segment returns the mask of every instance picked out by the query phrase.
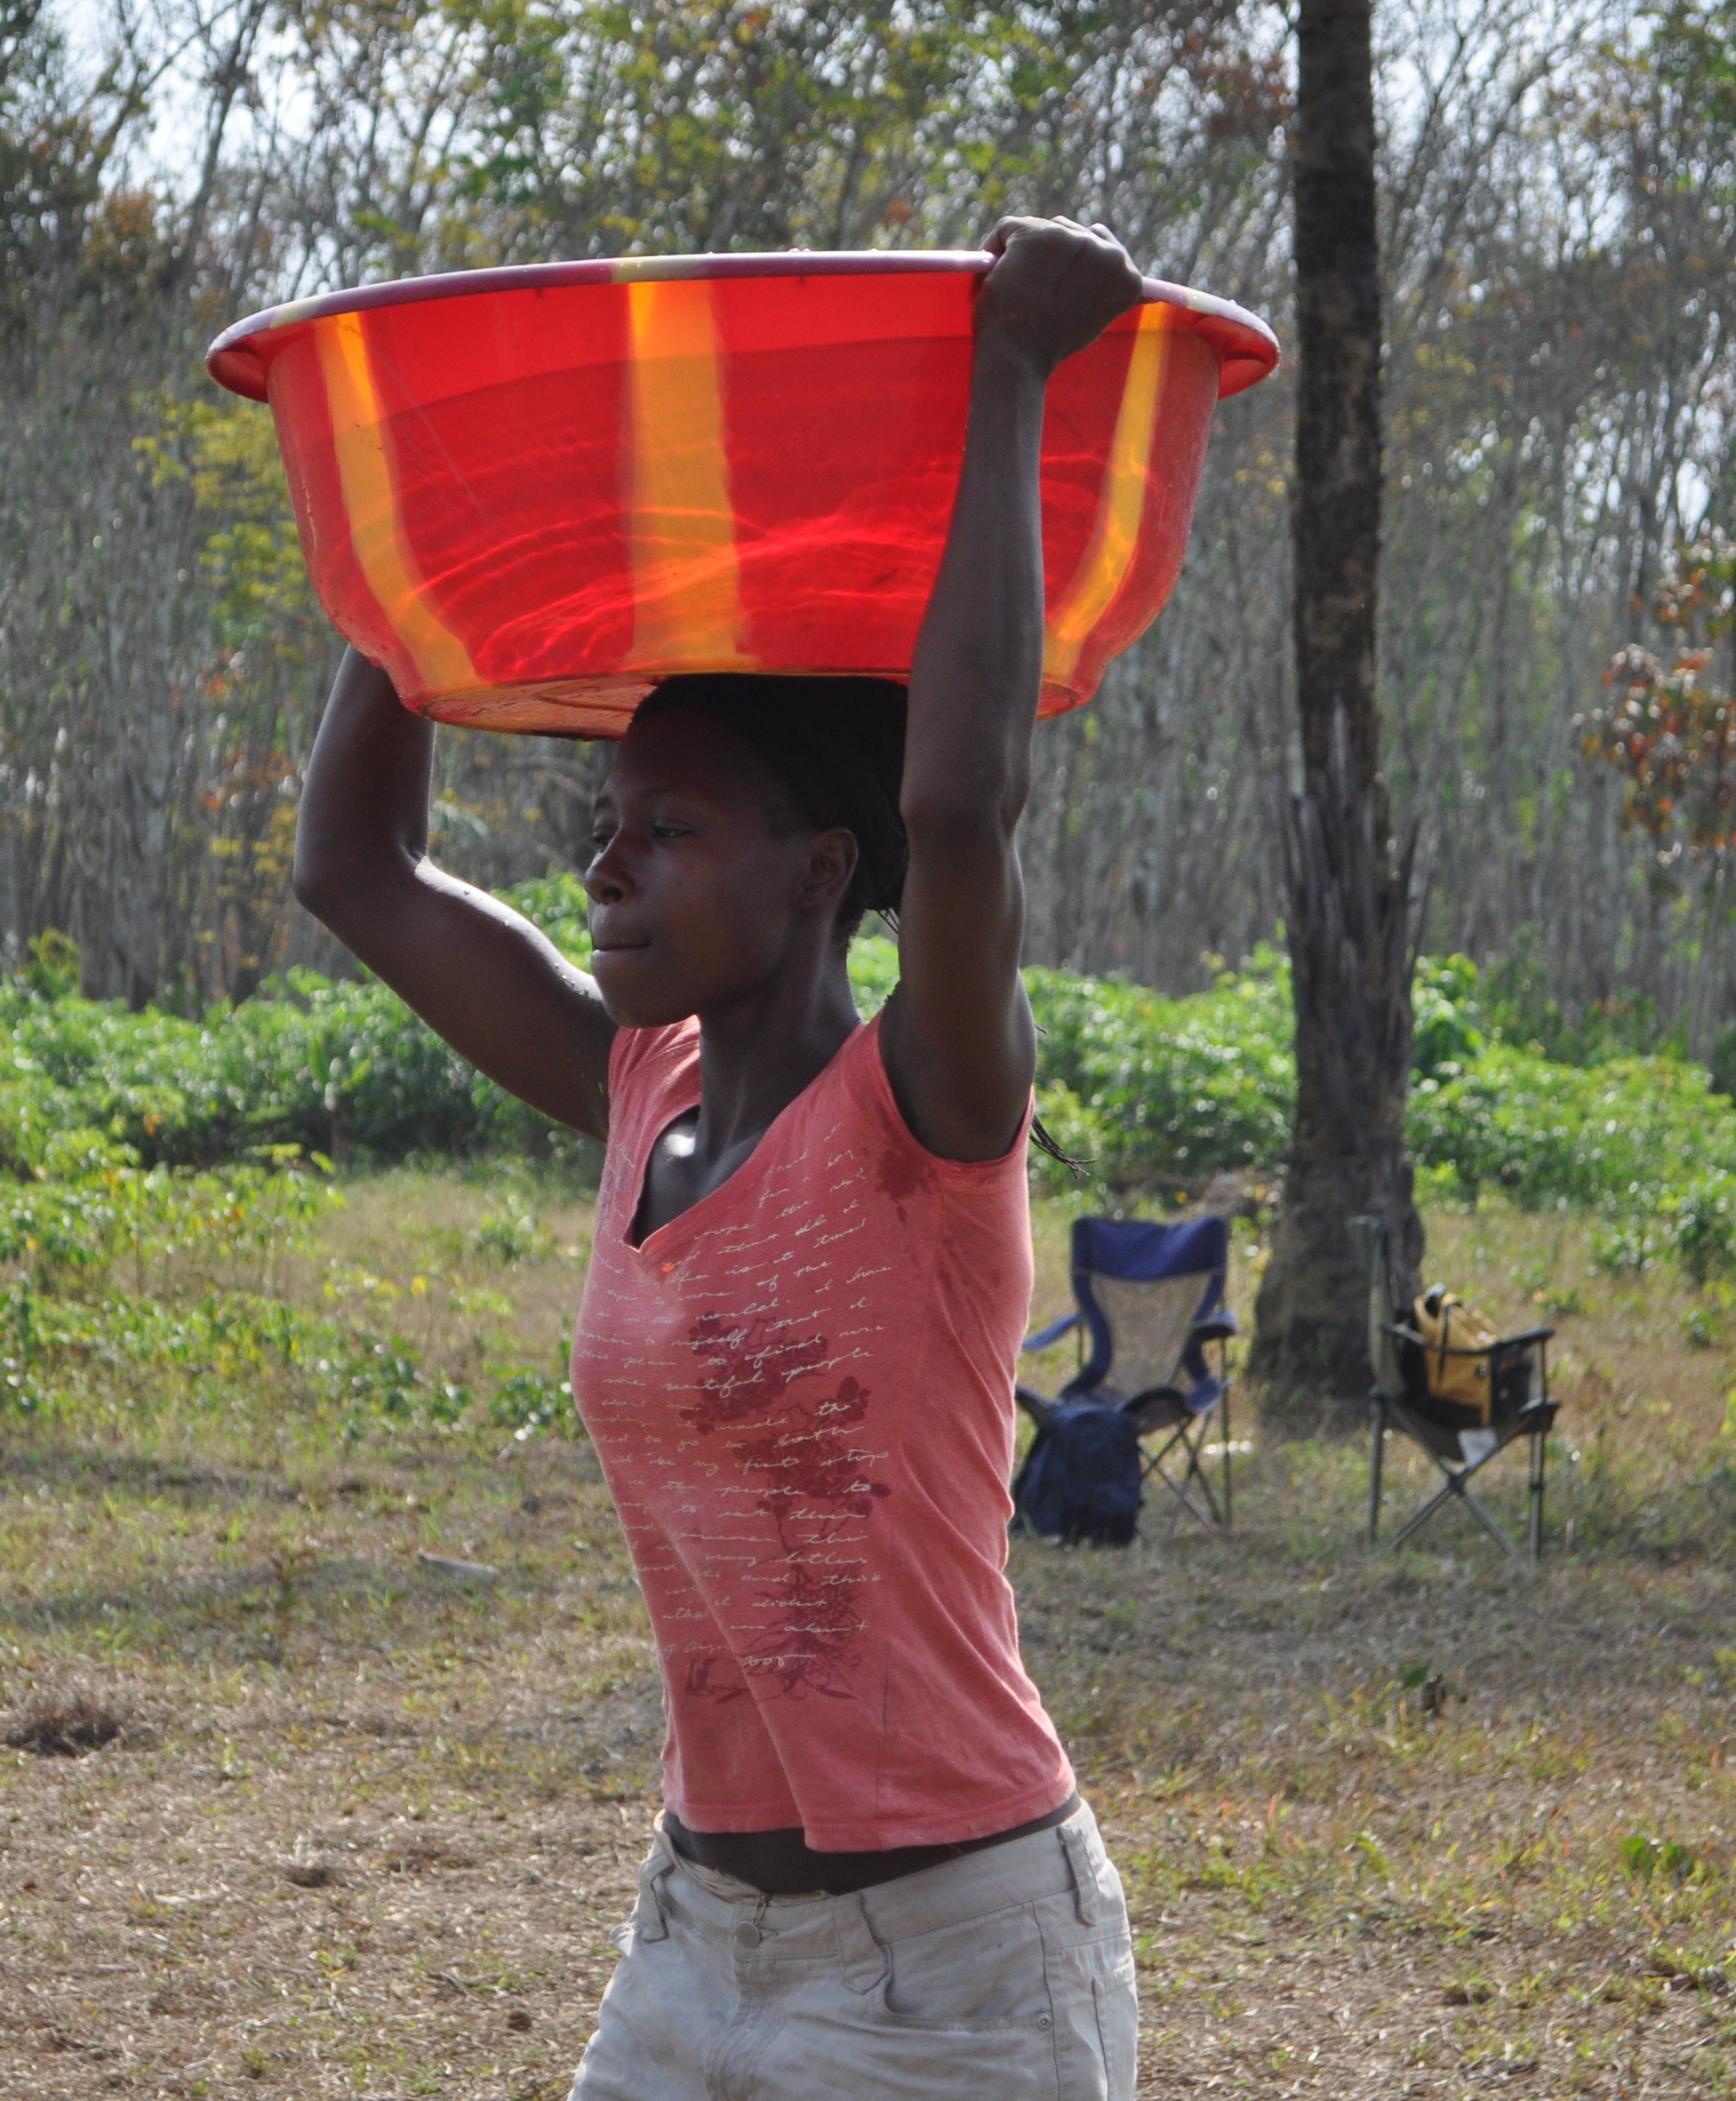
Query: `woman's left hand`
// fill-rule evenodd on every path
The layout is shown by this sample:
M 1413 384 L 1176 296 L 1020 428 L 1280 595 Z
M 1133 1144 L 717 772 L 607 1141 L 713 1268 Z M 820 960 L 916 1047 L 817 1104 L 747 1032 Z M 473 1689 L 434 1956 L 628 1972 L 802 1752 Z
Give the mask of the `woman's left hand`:
M 1140 276 L 1111 232 L 1064 219 L 1007 219 L 985 244 L 997 259 L 977 291 L 976 351 L 965 452 L 946 548 L 914 654 L 901 807 L 910 849 L 900 917 L 901 984 L 884 1011 L 880 1042 L 892 1091 L 911 1130 L 929 1150 L 956 1161 L 999 1157 L 1018 1135 L 1035 1070 L 1035 1032 L 1019 970 L 1025 911 L 1014 834 L 1030 781 L 1030 741 L 1043 675 L 1045 602 L 1040 476 L 1045 392 L 1051 372 L 1142 298 Z
M 1143 281 L 1124 248 L 1106 225 L 1087 228 L 1070 219 L 1011 217 L 1000 221 L 983 245 L 997 260 L 979 291 L 975 320 L 979 333 L 997 330 L 1021 345 L 1046 379 L 1061 361 L 1092 343 L 1114 319 L 1140 302 Z

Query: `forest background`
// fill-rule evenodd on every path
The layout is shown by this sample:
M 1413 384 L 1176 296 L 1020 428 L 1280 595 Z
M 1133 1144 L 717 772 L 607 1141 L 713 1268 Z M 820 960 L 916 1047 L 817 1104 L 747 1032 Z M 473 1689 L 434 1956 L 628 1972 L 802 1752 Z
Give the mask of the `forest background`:
M 1010 207 L 1108 218 L 1146 268 L 1242 299 L 1291 337 L 1293 24 L 1273 6 L 414 0 L 0 0 L 0 2087 L 59 2101 L 135 2092 L 560 2101 L 613 1959 L 662 1740 L 656 1652 L 591 1448 L 570 1435 L 565 1352 L 592 1226 L 588 1156 L 466 1068 L 293 906 L 287 879 L 301 772 L 337 652 L 306 583 L 268 415 L 209 384 L 202 352 L 223 325 L 277 298 L 410 271 L 628 250 L 968 242 Z M 1736 245 L 1736 5 L 1672 11 L 1585 0 L 1387 0 L 1377 11 L 1387 460 L 1381 685 L 1385 774 L 1428 905 L 1406 1127 L 1432 1263 L 1505 1329 L 1552 1324 L 1548 1554 L 1528 1584 L 1463 1523 L 1392 1559 L 1357 1555 L 1368 1482 L 1362 1441 L 1271 1435 L 1236 1388 L 1211 1464 L 1235 1455 L 1235 1533 L 1176 1528 L 1154 1483 L 1143 1543 L 1115 1557 L 1012 1543 L 1023 1646 L 1128 1880 L 1151 2094 L 1206 2084 L 1347 2098 L 1521 2090 L 1599 2096 L 1736 2094 L 1736 940 L 1725 905 L 1736 776 L 1729 481 Z M 1297 762 L 1290 624 L 1291 373 L 1219 413 L 1187 565 L 1171 608 L 1084 712 L 1043 728 L 1024 834 L 1044 1116 L 1094 1179 L 1038 1168 L 1036 1317 L 1065 1305 L 1070 1219 L 1106 1199 L 1168 1212 L 1230 1168 L 1257 1206 L 1290 1147 L 1296 1090 L 1279 814 Z M 579 745 L 441 733 L 436 847 L 585 958 L 580 861 L 600 755 Z M 852 956 L 861 1005 L 887 996 L 897 950 L 870 937 Z M 1238 1218 L 1230 1288 L 1244 1320 L 1268 1250 Z M 1385 1477 L 1395 1520 L 1428 1471 L 1394 1439 Z M 1519 1522 L 1523 1475 L 1488 1491 Z
M 1242 300 L 1286 332 L 1291 295 L 1285 142 L 1294 66 L 1283 10 L 1256 4 L 691 4 L 529 0 L 0 0 L 0 931 L 18 958 L 48 928 L 77 940 L 87 993 L 196 1011 L 297 962 L 339 966 L 286 884 L 299 776 L 334 661 L 334 639 L 308 594 L 268 417 L 210 387 L 200 355 L 221 325 L 277 298 L 425 269 L 636 250 L 968 244 L 1005 210 L 1069 210 L 1112 222 L 1145 269 Z M 1655 784 L 1638 813 L 1596 744 L 1596 714 L 1624 689 L 1637 649 L 1722 648 L 1736 355 L 1736 81 L 1729 7 L 1661 10 L 1589 0 L 1390 1 L 1377 12 L 1388 484 L 1381 675 L 1388 776 L 1401 824 L 1420 825 L 1428 949 L 1469 953 L 1527 1032 L 1554 1046 L 1586 1032 L 1711 1054 L 1736 1011 L 1725 857 L 1726 732 L 1702 739 L 1698 816 Z M 1024 846 L 1031 892 L 1028 959 L 1191 992 L 1272 935 L 1282 911 L 1278 809 L 1294 766 L 1286 517 L 1292 402 L 1282 374 L 1218 415 L 1186 569 L 1169 610 L 1083 714 L 1044 728 Z M 499 884 L 577 865 L 597 761 L 586 745 L 443 733 L 437 851 L 465 874 Z M 1681 675 L 1716 685 L 1716 652 Z

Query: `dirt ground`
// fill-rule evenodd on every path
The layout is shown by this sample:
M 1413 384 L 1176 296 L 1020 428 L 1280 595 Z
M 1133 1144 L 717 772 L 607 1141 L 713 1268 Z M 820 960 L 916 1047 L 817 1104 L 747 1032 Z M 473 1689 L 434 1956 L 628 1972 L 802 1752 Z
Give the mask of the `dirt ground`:
M 1592 1267 L 1579 1229 L 1485 1214 L 1433 1221 L 1431 1265 L 1502 1316 L 1547 1310 L 1560 1324 L 1563 1431 L 1552 1460 L 1552 1552 L 1534 1578 L 1455 1519 L 1400 1557 L 1369 1559 L 1358 1542 L 1366 1458 L 1361 1443 L 1268 1444 L 1241 1410 L 1236 1530 L 1226 1538 L 1152 1520 L 1126 1554 L 1013 1547 L 1025 1648 L 1127 1882 L 1140 1963 L 1143 2094 L 1694 2096 L 1736 2090 L 1736 1779 L 1729 1749 L 1736 1665 L 1724 1299 L 1654 1272 L 1614 1280 Z M 98 1434 L 68 1420 L 0 1426 L 0 2093 L 31 2094 L 548 2097 L 564 2094 L 590 2025 L 653 1812 L 660 1714 L 645 1616 L 589 1448 L 565 1438 L 388 1434 L 348 1447 L 199 1419 Z M 485 1272 L 473 1225 L 496 1196 L 399 1180 L 358 1189 L 303 1288 L 368 1276 L 427 1316 L 429 1349 L 484 1354 L 498 1327 L 557 1335 L 575 1301 L 585 1218 L 551 1209 L 530 1252 Z M 1063 1217 L 1044 1214 L 1038 1311 L 1064 1300 Z M 1423 1491 L 1421 1471 L 1397 1464 L 1394 1509 Z

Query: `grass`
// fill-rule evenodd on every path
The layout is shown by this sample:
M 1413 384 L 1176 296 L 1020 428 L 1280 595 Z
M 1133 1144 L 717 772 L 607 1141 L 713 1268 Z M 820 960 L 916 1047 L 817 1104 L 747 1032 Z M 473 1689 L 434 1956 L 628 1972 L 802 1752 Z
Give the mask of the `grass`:
M 300 1366 L 131 1372 L 91 1356 L 36 1413 L 0 1418 L 0 2091 L 36 2094 L 555 2097 L 565 2092 L 606 1977 L 653 1809 L 661 1723 L 649 1631 L 591 1453 L 529 1409 L 365 1409 Z M 1736 2091 L 1736 1772 L 1728 1752 L 1736 1677 L 1734 1448 L 1724 1431 L 1736 1295 L 1662 1268 L 1610 1272 L 1585 1223 L 1490 1206 L 1433 1214 L 1428 1267 L 1500 1320 L 1553 1318 L 1562 1432 L 1551 1466 L 1551 1554 L 1535 1579 L 1508 1567 L 1459 1518 L 1397 1559 L 1362 1555 L 1361 1444 L 1266 1444 L 1248 1425 L 1233 1537 L 1170 1530 L 1154 1508 L 1146 1539 L 1124 1555 L 1013 1546 L 1026 1649 L 1127 1879 L 1140 1962 L 1145 2093 L 1697 2095 Z M 272 1287 L 309 1325 L 371 1323 L 414 1347 L 423 1392 L 507 1393 L 504 1367 L 555 1365 L 578 1295 L 590 1213 L 549 1176 L 481 1169 L 360 1179 L 276 1259 Z M 1038 1214 L 1039 1315 L 1065 1303 L 1065 1214 Z M 1395 1512 L 1427 1484 L 1398 1456 L 1389 1492 Z M 1235 1277 L 1245 1311 L 1260 1254 L 1244 1236 Z M 1519 1464 L 1512 1457 L 1495 1501 L 1517 1515 Z

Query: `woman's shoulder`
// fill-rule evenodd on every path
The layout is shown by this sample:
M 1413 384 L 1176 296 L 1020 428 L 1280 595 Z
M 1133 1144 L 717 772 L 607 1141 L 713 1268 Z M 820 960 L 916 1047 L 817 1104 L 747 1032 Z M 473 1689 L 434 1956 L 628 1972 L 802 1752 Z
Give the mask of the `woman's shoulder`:
M 637 1108 L 657 1106 L 670 1090 L 689 1081 L 699 1059 L 700 1033 L 698 1020 L 693 1017 L 677 1024 L 656 1028 L 619 1028 L 611 1046 L 609 1077 L 611 1137 L 617 1135 Z
M 882 1011 L 852 1035 L 826 1076 L 849 1098 L 857 1115 L 870 1122 L 888 1150 L 906 1157 L 917 1170 L 944 1183 L 980 1182 L 1012 1176 L 1023 1182 L 1031 1106 L 1008 1152 L 992 1160 L 976 1161 L 958 1161 L 932 1152 L 911 1129 L 900 1106 L 885 1062 L 881 1033 Z

